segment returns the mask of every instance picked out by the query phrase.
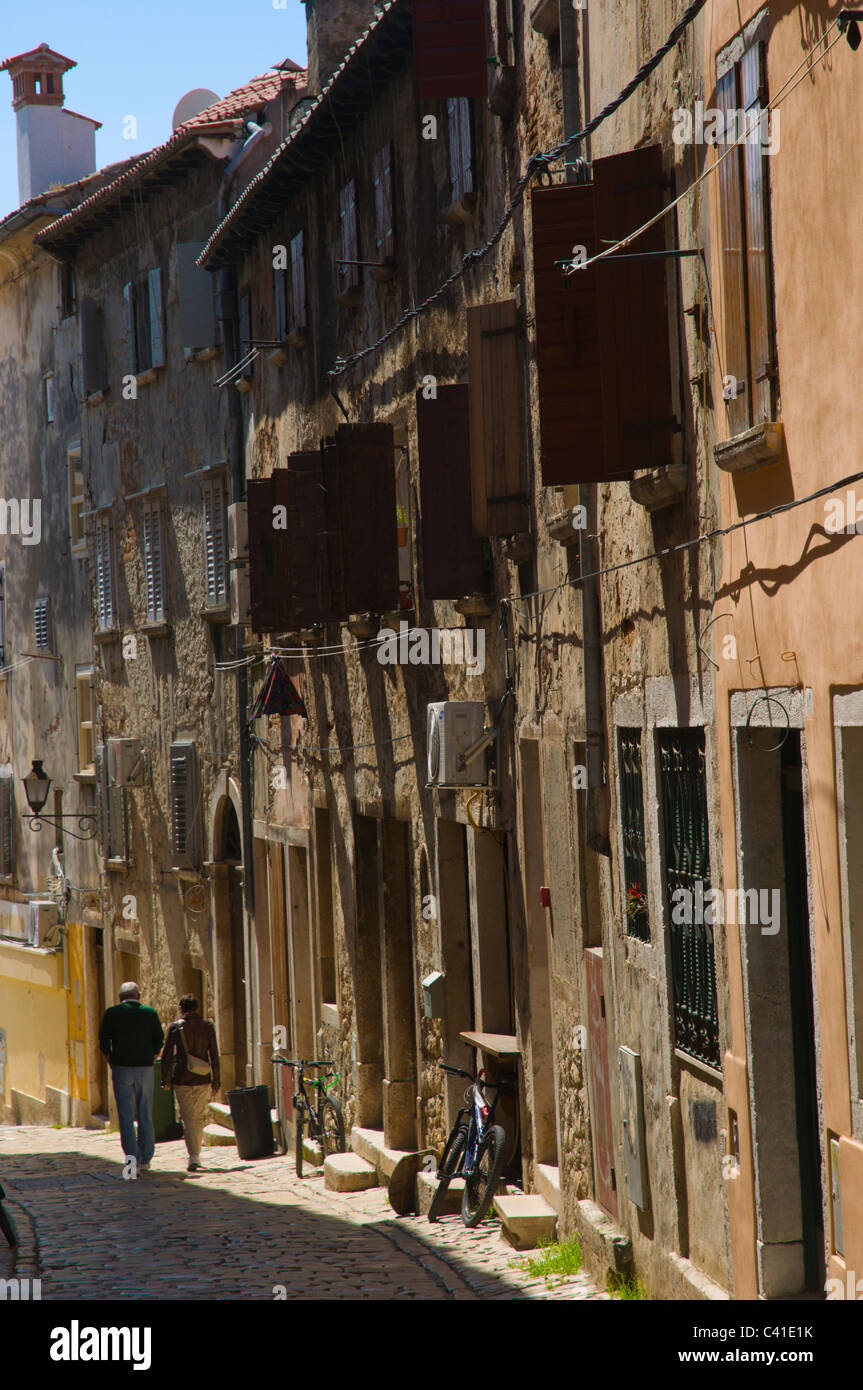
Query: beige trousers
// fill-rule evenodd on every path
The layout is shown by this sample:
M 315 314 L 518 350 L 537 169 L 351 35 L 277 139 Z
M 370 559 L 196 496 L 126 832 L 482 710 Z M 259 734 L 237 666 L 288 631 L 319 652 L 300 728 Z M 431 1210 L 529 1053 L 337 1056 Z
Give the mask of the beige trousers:
M 190 1158 L 199 1158 L 201 1151 L 204 1127 L 207 1120 L 209 1101 L 211 1097 L 211 1087 L 209 1082 L 202 1085 L 175 1086 L 174 1090 L 177 1101 L 184 1130 L 184 1138 Z

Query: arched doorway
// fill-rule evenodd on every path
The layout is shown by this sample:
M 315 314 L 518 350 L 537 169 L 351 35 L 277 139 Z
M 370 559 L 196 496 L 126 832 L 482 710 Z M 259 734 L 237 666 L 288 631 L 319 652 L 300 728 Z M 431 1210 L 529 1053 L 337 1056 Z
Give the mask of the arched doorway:
M 246 1084 L 248 1054 L 245 932 L 244 927 L 242 842 L 239 821 L 232 800 L 225 796 L 217 809 L 214 830 L 213 893 L 214 897 L 216 1024 L 222 1063 L 222 1091 Z

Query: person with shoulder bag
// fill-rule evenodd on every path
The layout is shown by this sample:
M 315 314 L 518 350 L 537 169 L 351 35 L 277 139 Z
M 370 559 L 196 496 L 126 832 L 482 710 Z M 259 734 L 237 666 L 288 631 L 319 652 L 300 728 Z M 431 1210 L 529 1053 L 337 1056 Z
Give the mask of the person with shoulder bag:
M 210 1096 L 216 1097 L 220 1086 L 219 1055 L 214 1024 L 200 1017 L 198 999 L 189 993 L 179 1000 L 181 1018 L 169 1026 L 161 1061 L 163 1090 L 173 1086 L 183 1125 L 185 1141 L 189 1156 L 188 1172 L 201 1171 L 200 1155 Z

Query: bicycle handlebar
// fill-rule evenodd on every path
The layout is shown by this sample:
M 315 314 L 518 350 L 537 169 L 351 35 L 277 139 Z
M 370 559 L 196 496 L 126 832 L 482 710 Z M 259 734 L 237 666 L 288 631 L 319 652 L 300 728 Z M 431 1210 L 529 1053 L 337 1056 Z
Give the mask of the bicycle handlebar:
M 276 1053 L 270 1060 L 274 1063 L 293 1067 L 298 1066 L 304 1068 L 311 1067 L 330 1066 L 334 1065 L 331 1059 L 316 1060 L 296 1059 L 287 1059 Z

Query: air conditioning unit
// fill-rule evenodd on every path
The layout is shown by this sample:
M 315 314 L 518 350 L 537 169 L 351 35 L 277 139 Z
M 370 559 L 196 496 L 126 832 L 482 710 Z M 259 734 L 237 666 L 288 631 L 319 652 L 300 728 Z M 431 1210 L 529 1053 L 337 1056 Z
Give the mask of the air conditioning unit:
M 485 706 L 481 701 L 448 701 L 428 704 L 428 716 L 427 759 L 429 784 L 446 786 L 486 784 L 486 762 L 484 749 L 464 767 L 459 766 L 459 756 L 481 740 L 484 734 Z
M 57 904 L 53 899 L 30 900 L 27 905 L 28 915 L 28 929 L 29 943 L 33 948 L 59 945 L 59 921 Z
M 227 509 L 228 553 L 229 561 L 242 561 L 247 560 L 249 555 L 248 532 L 248 505 L 246 501 L 241 501 L 230 504 Z
M 230 569 L 230 590 L 231 624 L 235 626 L 246 626 L 251 622 L 249 576 L 247 567 Z
M 108 738 L 107 744 L 108 785 L 119 787 L 140 786 L 144 784 L 146 773 L 146 759 L 141 740 L 129 738 Z

